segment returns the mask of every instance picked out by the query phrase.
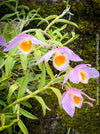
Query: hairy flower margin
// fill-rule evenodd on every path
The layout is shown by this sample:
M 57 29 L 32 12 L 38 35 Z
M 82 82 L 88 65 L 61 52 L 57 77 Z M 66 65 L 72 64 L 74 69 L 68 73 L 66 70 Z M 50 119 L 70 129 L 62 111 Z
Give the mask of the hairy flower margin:
M 53 54 L 54 54 L 53 61 L 53 65 L 57 70 L 62 71 L 66 70 L 67 66 L 68 67 L 70 59 L 72 61 L 84 61 L 70 49 L 67 47 L 57 47 L 59 48 L 54 48 L 48 52 L 43 56 L 42 57 L 42 58 L 38 60 L 36 64 L 38 64 L 44 61 L 44 59 L 47 63 Z
M 33 45 L 34 44 L 38 44 L 44 46 L 49 46 L 49 45 L 41 41 L 30 35 L 24 33 L 18 34 L 14 39 L 10 41 L 9 45 L 7 45 L 3 42 L 5 42 L 3 38 L 4 37 L 0 38 L 0 43 L 1 41 L 0 45 L 5 46 L 7 47 L 2 51 L 7 52 L 8 51 L 17 45 L 18 45 L 20 51 L 18 52 L 21 52 L 25 55 L 29 54 L 31 52 Z
M 62 108 L 66 111 L 64 112 L 67 112 L 69 116 L 73 117 L 74 116 L 75 108 L 75 107 L 80 108 L 82 107 L 83 101 L 84 100 L 82 96 L 82 93 L 84 95 L 89 99 L 93 101 L 94 101 L 96 100 L 90 97 L 86 94 L 84 92 L 83 93 L 81 88 L 81 90 L 73 88 L 69 90 L 67 88 L 66 90 L 63 94 L 61 98 L 61 104 Z M 89 104 L 88 101 L 87 103 Z

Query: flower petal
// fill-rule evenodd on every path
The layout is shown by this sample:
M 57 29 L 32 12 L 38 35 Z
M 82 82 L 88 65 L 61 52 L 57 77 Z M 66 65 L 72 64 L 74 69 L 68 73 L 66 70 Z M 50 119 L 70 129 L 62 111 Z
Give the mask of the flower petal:
M 79 83 L 81 79 L 80 70 L 78 69 L 74 69 L 70 71 L 69 80 L 74 83 L 77 84 Z
M 63 84 L 65 84 L 69 78 L 70 72 L 72 71 L 69 71 L 67 75 L 66 75 L 64 79 Z
M 44 59 L 47 63 L 48 61 L 53 54 L 54 54 L 56 50 L 54 49 L 53 49 L 48 52 L 43 56 L 41 56 L 43 57 L 39 59 L 36 63 L 37 64 L 41 63 L 41 61 L 42 63 Z
M 2 51 L 8 51 L 14 47 L 19 44 L 23 41 L 27 41 L 25 40 L 30 39 L 31 36 L 27 34 L 21 33 L 22 34 L 18 34 L 14 39 L 10 41 L 10 44 Z
M 71 89 L 67 92 L 69 92 L 75 96 L 77 96 L 81 98 L 82 98 L 81 92 L 83 92 L 81 90 L 74 88 Z
M 2 36 L 0 34 L 0 45 L 3 46 L 7 46 L 7 44 Z
M 63 109 L 67 112 L 69 116 L 73 117 L 75 111 L 75 107 L 72 97 L 68 92 L 64 92 L 61 98 L 61 105 Z
M 94 101 L 96 100 L 92 98 L 88 96 L 88 95 L 81 91 L 81 94 L 85 95 L 87 98 L 93 101 Z
M 83 67 L 83 70 L 88 73 L 90 79 L 91 78 L 95 78 L 99 76 L 99 72 L 94 68 L 92 68 L 85 66 L 87 67 Z
M 31 35 L 32 41 L 34 44 L 39 44 L 43 46 L 50 46 L 50 45 L 43 42 L 32 36 Z
M 75 61 L 84 61 L 70 49 L 67 47 L 60 47 L 56 49 L 62 53 L 66 53 L 68 58 L 70 59 L 68 60 Z

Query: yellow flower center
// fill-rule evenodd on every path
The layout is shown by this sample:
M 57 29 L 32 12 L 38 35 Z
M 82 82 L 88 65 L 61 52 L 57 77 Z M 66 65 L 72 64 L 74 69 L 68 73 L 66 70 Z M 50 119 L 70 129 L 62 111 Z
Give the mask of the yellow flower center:
M 54 54 L 54 56 L 60 53 L 58 52 L 60 51 L 56 51 Z
M 79 104 L 82 99 L 80 97 L 74 96 L 73 99 L 75 104 Z
M 80 73 L 82 77 L 83 82 L 84 81 L 86 77 L 84 72 L 80 72 Z
M 29 40 L 27 41 L 25 41 L 21 42 L 20 46 L 21 50 L 26 51 L 24 52 L 29 52 L 31 50 L 32 46 L 32 42 Z
M 55 64 L 59 67 L 65 63 L 66 59 L 65 55 L 60 55 L 56 56 L 54 60 Z

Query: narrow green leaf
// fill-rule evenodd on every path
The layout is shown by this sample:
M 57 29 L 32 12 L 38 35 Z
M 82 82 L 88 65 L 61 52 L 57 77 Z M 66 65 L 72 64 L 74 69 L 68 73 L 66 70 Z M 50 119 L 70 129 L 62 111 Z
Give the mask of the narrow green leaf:
M 29 102 L 25 101 L 23 101 L 20 103 L 24 106 L 29 107 L 27 108 L 32 108 L 32 106 Z
M 6 23 L 3 30 L 3 36 L 7 43 L 9 41 L 9 37 L 7 33 L 8 32 L 8 28 L 9 24 L 7 23 Z
M 20 120 L 19 119 L 18 124 L 21 130 L 24 134 L 28 134 L 28 131 L 24 123 Z
M 0 105 L 1 105 L 5 107 L 7 106 L 5 102 L 1 100 L 0 101 Z
M 55 44 L 61 46 L 59 47 L 63 47 L 63 45 L 60 41 L 52 40 L 51 42 Z
M 41 98 L 43 97 L 38 96 L 34 96 L 39 103 L 41 104 L 43 112 L 44 117 L 46 113 L 46 105 L 43 99 Z
M 21 114 L 28 118 L 33 119 L 39 119 L 27 111 L 21 108 L 20 111 Z
M 10 103 L 11 97 L 15 90 L 19 87 L 18 84 L 14 84 L 10 86 L 7 98 L 7 102 Z
M 4 77 L 0 78 L 0 82 L 4 81 L 4 80 L 8 79 L 13 75 L 11 74 L 7 76 L 2 76 Z
M 54 87 L 50 87 L 51 90 L 52 88 L 52 90 L 55 94 L 57 96 L 59 105 L 60 105 L 61 95 L 62 97 L 60 90 Z
M 3 20 L 13 16 L 17 14 L 19 12 L 14 12 L 16 13 L 7 14 L 2 17 L 1 20 Z
M 69 21 L 65 19 L 57 19 L 56 22 L 58 23 L 59 22 L 66 23 L 72 25 L 73 25 L 78 28 L 78 25 L 73 22 Z
M 18 91 L 18 99 L 24 96 L 27 86 L 28 80 L 27 74 L 25 77 L 24 76 L 21 84 L 21 86 Z
M 17 115 L 18 114 L 8 113 L 4 113 L 5 114 L 5 118 L 15 118 Z M 0 118 L 1 116 L 3 113 L 0 113 Z
M 45 42 L 45 38 L 43 34 L 38 30 L 36 30 L 36 35 L 37 39 L 41 40 L 41 41 Z
M 25 5 L 20 5 L 19 4 L 18 9 L 24 9 L 29 10 L 29 7 Z
M 41 51 L 40 50 L 36 50 L 34 53 L 35 60 L 38 61 L 41 57 Z M 39 63 L 38 65 L 41 70 L 42 70 L 42 63 Z
M 9 56 L 6 60 L 5 63 L 5 67 L 6 75 L 9 75 L 11 72 L 15 63 L 15 62 L 14 58 L 13 58 Z
M 0 70 L 4 65 L 5 63 L 4 58 L 0 57 Z
M 43 87 L 45 84 L 46 76 L 46 72 L 44 64 L 43 65 L 42 67 L 41 78 L 39 86 L 39 89 Z
M 1 125 L 4 126 L 5 124 L 5 114 L 2 113 L 1 116 Z
M 22 54 L 20 55 L 21 63 L 24 71 L 25 70 L 27 69 L 27 55 L 25 55 Z
M 43 23 L 46 22 L 48 24 L 50 23 L 48 21 L 57 17 L 57 15 L 51 15 L 47 17 L 39 22 L 37 26 L 38 26 Z
M 78 33 L 77 35 L 76 35 L 71 38 L 66 42 L 63 44 L 64 46 L 68 44 L 69 43 L 70 43 L 79 37 Z
M 49 63 L 45 61 L 45 64 L 48 75 L 51 77 L 52 81 L 54 78 L 53 72 L 49 65 Z

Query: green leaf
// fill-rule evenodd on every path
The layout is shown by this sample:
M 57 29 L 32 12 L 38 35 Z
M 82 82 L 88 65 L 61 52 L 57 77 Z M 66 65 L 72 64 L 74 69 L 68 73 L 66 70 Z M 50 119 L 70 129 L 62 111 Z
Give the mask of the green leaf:
M 52 42 L 53 44 L 60 45 L 58 46 L 63 47 L 63 45 L 60 41 L 52 40 L 53 41 L 49 41 Z
M 48 24 L 50 23 L 48 21 L 57 17 L 57 15 L 51 15 L 47 17 L 39 22 L 37 26 L 38 26 L 43 23 L 46 22 Z
M 36 35 L 37 39 L 41 40 L 41 41 L 45 42 L 45 38 L 43 34 L 38 30 L 36 30 Z
M 24 71 L 27 69 L 27 55 L 25 55 L 21 54 L 20 57 L 22 66 Z
M 32 119 L 39 119 L 27 111 L 21 108 L 20 109 L 20 113 L 26 117 Z
M 43 97 L 38 96 L 34 96 L 39 103 L 41 104 L 43 112 L 44 117 L 46 113 L 46 105 L 43 99 L 41 98 Z
M 18 124 L 21 130 L 24 134 L 28 134 L 28 131 L 24 123 L 20 120 L 19 119 Z
M 14 84 L 10 86 L 7 98 L 7 102 L 10 103 L 11 97 L 15 90 L 18 89 L 19 85 L 18 87 L 18 84 Z
M 29 102 L 25 101 L 23 101 L 20 103 L 24 106 L 29 107 L 27 108 L 32 108 L 32 106 Z
M 60 90 L 56 88 L 52 87 L 48 87 L 51 89 L 52 89 L 52 90 L 55 94 L 57 96 L 59 105 L 60 105 L 61 95 L 62 97 Z
M 4 77 L 0 78 L 0 82 L 5 81 L 3 80 L 9 79 L 12 75 L 11 74 L 7 76 L 2 76 Z
M 11 72 L 15 63 L 15 62 L 14 58 L 13 58 L 9 56 L 6 60 L 5 63 L 5 67 L 6 75 L 9 75 Z
M 1 125 L 4 126 L 5 124 L 5 114 L 2 113 L 1 116 Z
M 49 63 L 45 61 L 45 64 L 48 75 L 51 77 L 51 80 L 55 79 L 54 78 L 53 72 L 49 65 Z
M 58 23 L 59 22 L 66 23 L 72 25 L 73 25 L 78 28 L 78 25 L 73 22 L 69 21 L 65 19 L 57 19 L 56 22 Z
M 22 81 L 21 86 L 18 91 L 18 99 L 24 96 L 27 86 L 28 80 L 27 74 L 25 77 L 23 77 Z
M 64 46 L 68 44 L 69 43 L 70 43 L 79 37 L 78 33 L 77 35 L 76 35 L 71 38 L 66 42 L 63 44 Z
M 4 65 L 5 63 L 4 58 L 0 57 L 0 70 Z
M 7 23 L 6 23 L 3 30 L 3 36 L 7 43 L 9 41 L 9 37 L 7 33 L 8 32 L 8 28 L 9 24 Z
M 18 9 L 24 9 L 29 10 L 29 7 L 25 5 L 20 5 L 19 4 Z
M 1 100 L 0 101 L 0 105 L 1 105 L 5 107 L 7 106 L 5 102 Z
M 15 118 L 17 115 L 18 114 L 8 113 L 4 113 L 5 114 L 5 118 Z M 0 118 L 2 114 L 2 113 L 0 113 Z
M 38 61 L 41 57 L 41 51 L 40 50 L 36 50 L 34 53 L 35 60 Z M 42 70 L 42 63 L 39 63 L 38 65 L 41 70 Z
M 46 76 L 46 72 L 44 64 L 43 65 L 42 67 L 41 78 L 39 86 L 39 89 L 43 87 L 45 84 Z
M 1 20 L 3 20 L 13 16 L 17 14 L 19 12 L 14 12 L 16 13 L 7 14 L 2 17 Z

